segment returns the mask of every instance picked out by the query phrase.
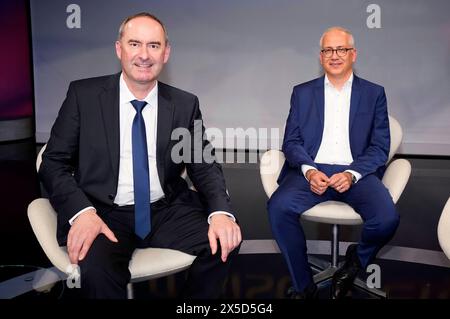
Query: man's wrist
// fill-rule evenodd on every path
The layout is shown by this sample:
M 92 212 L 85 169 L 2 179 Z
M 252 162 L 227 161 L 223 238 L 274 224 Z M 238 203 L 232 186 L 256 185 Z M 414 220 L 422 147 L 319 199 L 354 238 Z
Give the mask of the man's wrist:
M 72 225 L 79 216 L 85 213 L 92 212 L 96 214 L 96 209 L 94 207 L 90 206 L 83 209 L 77 213 L 69 220 L 69 224 Z
M 357 180 L 355 175 L 352 173 L 348 171 L 343 172 L 348 175 L 346 176 L 349 176 L 350 180 L 350 184 L 352 185 L 356 183 Z
M 229 213 L 230 212 L 220 211 L 217 211 L 213 212 L 209 215 L 207 221 L 209 225 L 211 222 L 212 217 L 216 215 L 224 215 L 231 219 L 235 222 L 236 222 L 236 219 L 233 214 Z
M 316 172 L 317 174 L 317 169 L 309 169 L 308 171 L 307 169 L 305 176 L 308 181 L 310 181 L 312 177 Z

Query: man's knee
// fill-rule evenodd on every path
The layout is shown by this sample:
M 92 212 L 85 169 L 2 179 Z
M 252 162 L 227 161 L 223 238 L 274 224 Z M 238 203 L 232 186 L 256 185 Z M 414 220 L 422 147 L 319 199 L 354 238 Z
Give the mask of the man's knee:
M 392 209 L 391 213 L 384 216 L 384 217 L 380 222 L 379 231 L 388 236 L 392 235 L 396 230 L 398 227 L 400 220 L 399 214 L 394 210 L 396 209 Z
M 268 202 L 267 206 L 269 217 L 270 225 L 273 233 L 276 238 L 285 237 L 287 229 L 293 229 L 290 227 L 294 224 L 300 226 L 299 220 L 301 213 L 307 210 L 315 205 L 314 200 L 306 195 L 305 194 L 301 200 L 298 193 L 294 194 L 287 191 L 279 191 L 280 189 L 274 193 Z
M 115 269 L 114 263 L 108 258 L 101 257 L 96 255 L 94 251 L 87 254 L 85 258 L 79 262 L 80 271 L 81 279 L 82 281 L 101 280 L 106 277 L 108 277 L 115 273 L 118 269 Z
M 94 241 L 91 247 L 83 260 L 79 261 L 80 275 L 81 282 L 89 283 L 90 285 L 96 282 L 100 283 L 111 280 L 119 284 L 126 286 L 130 276 L 128 268 L 128 264 L 120 261 L 114 263 L 112 253 L 106 248 L 109 240 L 103 235 L 99 235 Z
M 282 224 L 287 217 L 293 213 L 291 207 L 290 209 L 289 197 L 283 192 L 276 191 L 269 200 L 267 204 L 267 208 L 270 222 L 273 228 L 277 228 L 281 224 Z
M 267 203 L 267 208 L 270 216 L 271 215 L 278 215 L 282 213 L 286 213 L 293 210 L 292 209 L 291 201 L 292 201 L 291 195 L 286 192 L 278 190 L 274 192 L 270 198 Z
M 369 229 L 371 229 L 373 234 L 377 234 L 376 237 L 383 238 L 390 238 L 395 232 L 398 227 L 400 219 L 398 214 L 394 208 L 388 212 L 374 219 L 367 225 Z

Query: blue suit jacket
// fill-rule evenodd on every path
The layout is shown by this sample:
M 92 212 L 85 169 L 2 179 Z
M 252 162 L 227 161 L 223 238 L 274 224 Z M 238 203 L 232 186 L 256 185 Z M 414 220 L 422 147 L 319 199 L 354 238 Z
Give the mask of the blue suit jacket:
M 349 127 L 350 145 L 353 161 L 348 168 L 359 172 L 363 177 L 374 172 L 380 179 L 384 171 L 386 162 L 388 158 L 390 143 L 390 137 L 386 98 L 384 88 L 378 85 L 354 76 L 351 95 Z M 291 107 L 287 121 L 282 149 L 287 160 L 279 176 L 278 183 L 281 183 L 285 176 L 290 173 L 301 174 L 301 165 L 305 164 L 317 167 L 314 161 L 321 143 L 324 125 L 324 76 L 317 79 L 295 86 L 291 98 Z

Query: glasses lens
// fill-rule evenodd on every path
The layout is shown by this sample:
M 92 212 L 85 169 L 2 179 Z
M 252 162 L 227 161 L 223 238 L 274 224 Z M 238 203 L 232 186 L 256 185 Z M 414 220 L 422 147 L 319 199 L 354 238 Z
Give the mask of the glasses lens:
M 346 55 L 347 51 L 347 49 L 345 48 L 340 48 L 336 50 L 338 56 L 342 57 Z
M 331 49 L 325 49 L 322 51 L 325 57 L 327 57 L 327 58 L 332 56 L 333 52 L 333 50 Z

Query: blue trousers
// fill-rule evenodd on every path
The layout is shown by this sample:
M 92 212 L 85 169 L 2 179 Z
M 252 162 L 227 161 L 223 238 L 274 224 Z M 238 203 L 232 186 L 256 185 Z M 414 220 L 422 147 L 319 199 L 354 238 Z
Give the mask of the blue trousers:
M 308 182 L 302 174 L 292 170 L 283 180 L 268 202 L 269 219 L 274 237 L 286 261 L 293 283 L 294 289 L 299 292 L 303 291 L 312 281 L 312 272 L 307 260 L 307 249 L 305 237 L 299 218 L 301 214 L 317 204 L 330 200 L 345 202 L 351 206 L 362 218 L 364 222 L 362 233 L 357 250 L 360 261 L 364 269 L 371 262 L 381 248 L 392 238 L 399 223 L 399 217 L 389 192 L 378 177 L 372 174 L 364 177 L 342 194 L 329 187 L 324 194 L 318 195 L 312 192 Z M 329 177 L 336 173 L 345 171 L 348 166 L 336 165 L 318 164 L 318 168 Z

